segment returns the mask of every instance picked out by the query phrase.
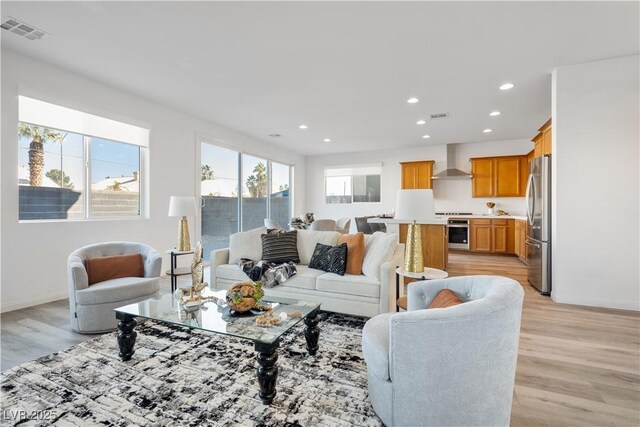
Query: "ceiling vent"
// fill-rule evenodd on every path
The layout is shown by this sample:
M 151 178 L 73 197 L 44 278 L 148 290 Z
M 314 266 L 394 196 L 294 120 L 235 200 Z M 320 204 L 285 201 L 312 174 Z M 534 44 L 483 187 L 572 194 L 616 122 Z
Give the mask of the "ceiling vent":
M 450 115 L 447 113 L 437 113 L 435 114 L 430 114 L 430 119 L 441 119 L 446 118 Z
M 26 38 L 30 40 L 37 40 L 43 38 L 47 33 L 30 25 L 26 24 L 15 19 L 11 17 L 7 17 L 0 26 L 0 28 L 9 31 L 18 35 Z

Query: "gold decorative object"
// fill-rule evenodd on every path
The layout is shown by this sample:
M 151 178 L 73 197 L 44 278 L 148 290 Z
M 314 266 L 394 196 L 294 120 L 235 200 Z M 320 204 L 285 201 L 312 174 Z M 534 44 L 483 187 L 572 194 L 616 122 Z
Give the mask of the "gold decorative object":
M 203 253 L 201 242 L 198 242 L 195 249 L 193 259 L 191 265 L 191 274 L 192 282 L 190 287 L 186 288 L 179 288 L 179 300 L 182 305 L 189 303 L 203 301 L 201 302 L 212 301 L 217 302 L 219 298 L 213 297 L 204 297 L 197 295 L 209 285 L 203 281 L 204 266 Z
M 262 326 L 271 326 L 275 325 L 279 323 L 281 319 L 279 316 L 273 316 L 273 311 L 272 309 L 257 317 L 256 318 L 256 324 Z
M 262 282 L 243 281 L 235 284 L 226 292 L 226 301 L 231 310 L 238 312 L 245 312 L 255 307 L 257 303 L 261 300 L 264 294 L 262 290 Z
M 191 251 L 190 243 L 190 239 L 188 223 L 187 216 L 182 216 L 179 222 L 179 228 L 177 246 L 177 251 Z
M 424 271 L 424 265 L 422 249 L 421 225 L 417 224 L 414 220 L 413 223 L 408 225 L 408 231 L 405 245 L 404 270 L 408 272 L 414 272 L 418 273 Z

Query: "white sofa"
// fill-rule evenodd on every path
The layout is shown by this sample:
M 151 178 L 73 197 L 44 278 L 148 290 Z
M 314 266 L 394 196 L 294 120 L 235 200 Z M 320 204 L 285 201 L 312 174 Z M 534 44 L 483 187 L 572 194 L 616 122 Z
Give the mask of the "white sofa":
M 320 302 L 322 310 L 370 317 L 378 314 L 390 312 L 393 308 L 395 287 L 395 268 L 402 265 L 403 259 L 404 245 L 395 243 L 390 257 L 376 268 L 380 278 L 374 278 L 375 274 L 365 275 L 339 275 L 309 268 L 308 263 L 317 242 L 335 246 L 341 233 L 333 231 L 320 231 L 298 230 L 298 239 L 297 244 L 301 262 L 296 265 L 298 273 L 283 284 L 264 290 L 267 296 L 281 297 Z M 238 281 L 248 280 L 247 276 L 237 264 L 238 259 L 230 259 L 230 248 L 211 251 L 210 280 L 212 289 L 227 289 Z M 231 236 L 231 256 L 237 258 L 238 235 L 242 235 L 245 253 L 255 254 L 247 257 L 254 260 L 261 258 L 261 240 L 260 235 L 267 230 L 257 229 L 242 233 L 237 233 Z M 371 250 L 368 243 L 366 251 Z

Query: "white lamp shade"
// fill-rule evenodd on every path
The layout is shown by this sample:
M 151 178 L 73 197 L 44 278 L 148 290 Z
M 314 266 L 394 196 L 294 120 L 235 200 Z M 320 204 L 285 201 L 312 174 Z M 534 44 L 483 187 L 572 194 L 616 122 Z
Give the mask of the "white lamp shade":
M 394 219 L 409 222 L 433 219 L 435 218 L 435 211 L 433 193 L 432 189 L 412 189 L 408 190 L 398 190 L 396 202 Z
M 196 216 L 196 206 L 195 197 L 171 196 L 170 200 L 168 216 L 171 217 Z

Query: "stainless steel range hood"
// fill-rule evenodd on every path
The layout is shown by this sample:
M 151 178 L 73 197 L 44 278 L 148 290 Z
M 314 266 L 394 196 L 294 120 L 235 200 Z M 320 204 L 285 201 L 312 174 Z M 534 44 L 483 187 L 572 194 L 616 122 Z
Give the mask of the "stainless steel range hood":
M 437 180 L 453 180 L 468 179 L 473 178 L 471 174 L 464 172 L 456 168 L 455 163 L 455 158 L 456 148 L 457 144 L 447 144 L 446 148 L 447 150 L 447 155 L 446 159 L 447 165 L 447 169 L 432 176 L 432 179 Z

